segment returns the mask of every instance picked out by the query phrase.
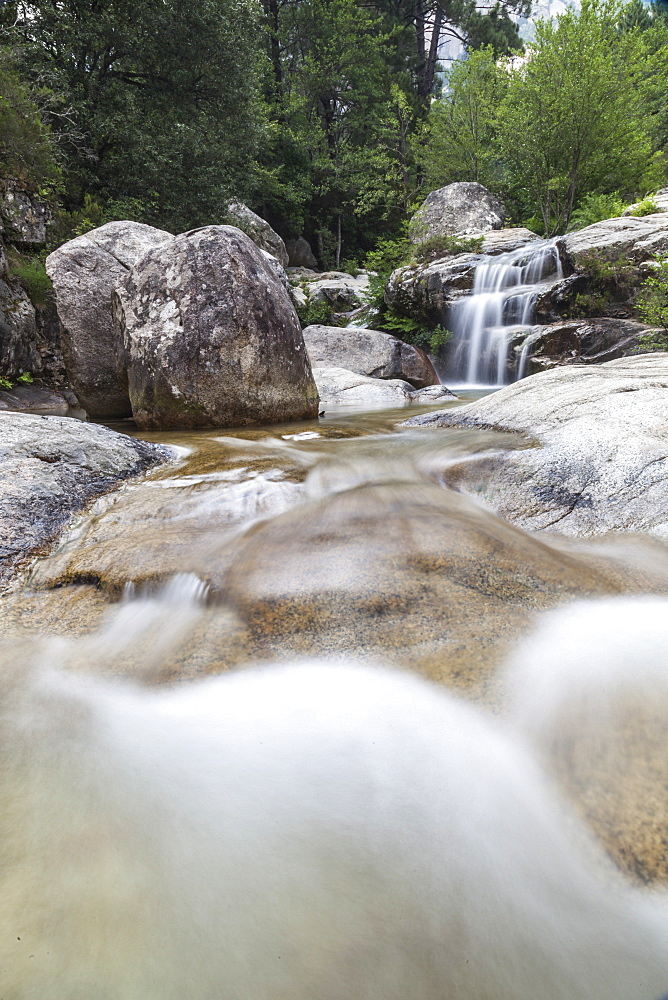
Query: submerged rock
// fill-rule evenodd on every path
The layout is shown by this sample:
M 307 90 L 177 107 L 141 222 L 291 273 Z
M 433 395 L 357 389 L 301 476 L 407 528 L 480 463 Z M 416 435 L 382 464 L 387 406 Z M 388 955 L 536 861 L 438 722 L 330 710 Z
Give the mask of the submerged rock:
M 456 182 L 431 192 L 412 218 L 410 225 L 410 234 L 414 242 L 419 243 L 436 236 L 455 235 L 478 235 L 485 232 L 502 228 L 506 209 L 499 200 L 478 182 Z
M 121 221 L 106 224 L 64 244 L 46 258 L 46 268 L 54 286 L 62 336 L 62 347 L 68 374 L 73 388 L 83 407 L 90 416 L 129 416 L 131 410 L 122 370 L 119 370 L 118 343 L 112 320 L 112 290 L 123 281 L 133 264 L 149 249 L 172 239 L 171 233 L 131 221 Z
M 170 450 L 125 436 L 104 427 L 62 417 L 0 412 L 0 579 L 9 575 L 23 558 L 49 543 L 73 513 L 81 509 L 89 500 L 120 482 L 170 457 Z
M 317 415 L 318 398 L 298 319 L 286 288 L 265 254 L 241 230 L 228 226 L 213 226 L 191 231 L 149 251 L 141 258 L 113 296 L 118 335 L 123 344 L 133 416 L 140 427 L 154 429 L 222 427 L 305 419 Z
M 490 428 L 523 433 L 540 442 L 524 450 L 490 456 L 448 470 L 447 481 L 457 489 L 477 495 L 506 519 L 532 531 L 551 529 L 572 536 L 596 536 L 611 531 L 641 531 L 668 540 L 668 353 L 617 359 L 601 365 L 560 367 L 528 377 L 464 407 L 413 417 L 407 424 Z
M 354 327 L 343 328 L 320 325 L 311 325 L 304 329 L 303 334 L 306 347 L 312 366 L 320 368 L 337 367 L 378 379 L 402 379 L 416 388 L 440 384 L 433 365 L 424 351 L 387 333 L 369 329 Z

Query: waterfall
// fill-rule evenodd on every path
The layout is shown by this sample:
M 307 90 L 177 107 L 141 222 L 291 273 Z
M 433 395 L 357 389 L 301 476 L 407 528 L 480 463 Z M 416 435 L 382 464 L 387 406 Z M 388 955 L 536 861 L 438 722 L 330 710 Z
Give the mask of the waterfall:
M 483 256 L 476 268 L 472 293 L 451 305 L 447 326 L 454 334 L 449 352 L 450 362 L 446 378 L 449 383 L 457 382 L 475 385 L 502 385 L 523 376 L 531 344 L 526 337 L 534 324 L 535 304 L 539 293 L 546 285 L 564 277 L 556 240 L 537 242 L 508 253 L 492 257 Z M 519 339 L 524 339 L 524 346 L 513 377 L 509 377 L 509 349 Z

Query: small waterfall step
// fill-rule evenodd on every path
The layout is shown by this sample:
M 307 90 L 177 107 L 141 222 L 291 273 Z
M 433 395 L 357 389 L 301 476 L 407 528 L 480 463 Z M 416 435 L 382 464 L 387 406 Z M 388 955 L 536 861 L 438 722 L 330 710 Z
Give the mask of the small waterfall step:
M 563 278 L 563 270 L 556 239 L 538 241 L 506 254 L 483 257 L 476 268 L 472 293 L 451 305 L 447 325 L 454 335 L 448 351 L 449 365 L 443 381 L 449 384 L 500 386 L 523 377 L 533 338 L 526 337 L 534 326 L 536 298 L 547 285 Z M 509 378 L 508 368 L 509 352 L 512 347 L 524 341 L 514 377 Z

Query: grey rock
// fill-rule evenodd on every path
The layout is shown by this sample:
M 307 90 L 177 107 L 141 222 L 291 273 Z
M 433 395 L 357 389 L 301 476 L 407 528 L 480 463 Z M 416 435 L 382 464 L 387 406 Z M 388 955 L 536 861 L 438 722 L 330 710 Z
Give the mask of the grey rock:
M 6 578 L 20 565 L 22 560 L 53 540 L 72 514 L 80 509 L 92 498 L 109 489 L 121 481 L 171 457 L 171 450 L 122 435 L 101 426 L 63 417 L 0 412 L 0 579 Z
M 318 266 L 318 262 L 308 241 L 302 236 L 294 240 L 286 240 L 285 244 L 289 259 L 289 264 L 291 267 L 312 269 L 317 270 Z
M 225 427 L 294 420 L 317 416 L 317 393 L 297 316 L 285 287 L 261 250 L 237 227 L 212 226 L 188 232 L 143 254 L 114 296 L 114 313 L 125 356 L 129 393 L 134 418 L 141 428 Z
M 443 235 L 478 235 L 485 232 L 503 228 L 505 209 L 501 202 L 485 188 L 477 182 L 456 182 L 430 193 L 413 217 L 410 224 L 410 233 L 412 241 L 419 243 L 432 237 Z
M 345 328 L 320 325 L 312 325 L 302 330 L 311 365 L 315 368 L 340 368 L 373 378 L 382 379 L 402 379 L 416 388 L 439 385 L 439 379 L 431 362 L 425 352 L 387 333 L 368 329 L 352 327 Z
M 38 330 L 35 309 L 23 288 L 14 281 L 0 279 L 0 375 L 6 378 L 15 379 L 24 372 L 38 374 L 42 368 L 42 357 L 40 351 L 42 339 Z
M 303 289 L 311 304 L 328 304 L 334 312 L 347 312 L 364 304 L 369 288 L 369 276 L 361 272 L 357 277 L 341 272 L 328 272 L 304 284 Z
M 645 260 L 653 254 L 668 251 L 668 211 L 643 217 L 625 217 L 609 219 L 568 234 L 564 238 L 567 253 L 576 265 L 582 262 L 582 257 L 594 250 L 610 261 L 615 261 L 624 256 L 638 263 Z
M 636 321 L 606 317 L 584 320 L 568 320 L 535 327 L 528 336 L 530 355 L 525 373 L 529 375 L 561 365 L 586 364 L 598 364 L 630 355 L 638 351 L 640 338 L 659 332 L 655 329 Z M 520 353 L 526 341 L 517 347 Z
M 400 313 L 425 322 L 437 324 L 442 323 L 444 315 L 453 301 L 473 289 L 476 268 L 482 259 L 480 254 L 466 253 L 424 265 L 407 265 L 393 272 L 385 289 L 385 302 Z
M 454 396 L 443 386 L 432 386 L 416 390 L 408 382 L 398 379 L 380 379 L 367 377 L 340 367 L 313 367 L 313 374 L 318 388 L 321 406 L 344 405 L 368 409 L 380 407 L 390 408 L 420 402 L 428 402 Z
M 485 233 L 481 250 L 485 255 L 493 255 L 511 252 L 540 239 L 538 235 L 524 227 L 511 227 L 498 230 L 493 230 Z
M 2 221 L 4 239 L 22 248 L 34 250 L 44 247 L 47 241 L 47 228 L 51 218 L 51 208 L 47 203 L 36 195 L 25 190 L 16 182 L 4 182 L 4 189 L 0 203 L 0 217 Z
M 9 411 L 64 416 L 76 416 L 80 418 L 84 416 L 84 412 L 78 407 L 78 401 L 72 392 L 67 390 L 57 391 L 40 385 L 24 385 L 20 384 L 9 390 L 0 390 L 0 410 Z
M 573 536 L 598 536 L 610 531 L 640 531 L 668 540 L 668 354 L 661 353 L 614 360 L 601 365 L 560 367 L 528 377 L 464 407 L 432 413 L 411 419 L 408 424 L 477 427 L 520 432 L 529 436 L 531 447 L 515 451 L 500 451 L 453 469 L 447 480 L 451 486 L 479 497 L 505 518 L 528 530 L 551 530 Z
M 232 224 L 244 231 L 256 245 L 276 258 L 283 268 L 288 267 L 289 257 L 284 241 L 266 221 L 241 202 L 233 201 L 228 206 L 228 214 L 232 220 Z
M 111 298 L 113 289 L 122 282 L 135 262 L 149 249 L 172 239 L 171 233 L 131 221 L 109 223 L 66 243 L 47 257 L 46 268 L 54 286 L 59 317 L 62 329 L 62 345 L 65 362 L 72 386 L 84 409 L 92 416 L 128 416 L 131 410 L 123 373 L 119 366 L 119 347 L 113 327 Z
M 406 382 L 398 379 L 383 380 L 364 376 L 340 367 L 313 367 L 313 373 L 318 389 L 321 406 L 344 405 L 368 408 L 402 406 L 411 403 L 413 387 Z

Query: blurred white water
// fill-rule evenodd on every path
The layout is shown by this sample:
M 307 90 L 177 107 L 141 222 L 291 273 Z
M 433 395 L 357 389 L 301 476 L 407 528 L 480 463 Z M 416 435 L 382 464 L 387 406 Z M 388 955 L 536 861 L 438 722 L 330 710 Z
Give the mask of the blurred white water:
M 506 254 L 483 258 L 476 268 L 473 291 L 451 305 L 447 324 L 454 334 L 449 350 L 450 363 L 443 377 L 445 384 L 501 386 L 514 379 L 509 373 L 509 351 L 513 341 L 521 341 L 533 326 L 536 299 L 549 283 L 559 280 L 564 276 L 556 240 L 537 242 Z M 526 337 L 517 367 L 513 374 L 515 379 L 523 377 L 530 350 L 530 341 Z
M 418 1000 L 644 1000 L 659 997 L 668 979 L 667 902 L 618 883 L 597 846 L 557 794 L 540 761 L 572 719 L 597 721 L 600 739 L 614 737 L 618 708 L 631 702 L 665 713 L 668 600 L 611 599 L 554 611 L 533 637 L 521 643 L 506 677 L 512 704 L 503 722 L 406 673 L 337 662 L 272 665 L 157 691 L 65 673 L 81 656 L 125 656 L 129 643 L 160 659 L 156 637 L 185 644 L 206 615 L 204 586 L 195 577 L 183 574 L 160 591 L 125 599 L 98 636 L 3 649 L 0 735 L 5 749 L 0 787 L 0 957 L 3 995 L 14 1000 L 177 1000 L 311 999 Z

